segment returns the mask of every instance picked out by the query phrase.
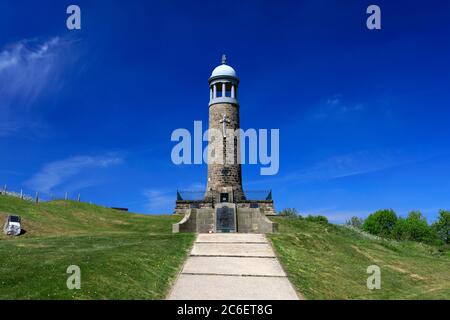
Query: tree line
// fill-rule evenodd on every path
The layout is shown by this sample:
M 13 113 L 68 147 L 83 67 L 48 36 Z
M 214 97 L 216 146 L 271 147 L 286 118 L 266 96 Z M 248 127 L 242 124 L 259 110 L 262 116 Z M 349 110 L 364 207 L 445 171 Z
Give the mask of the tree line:
M 350 219 L 345 224 L 379 237 L 401 241 L 415 241 L 435 245 L 450 245 L 450 211 L 440 209 L 438 218 L 432 224 L 428 224 L 427 220 L 420 211 L 412 211 L 404 218 L 397 215 L 393 209 L 379 210 L 371 214 L 365 219 L 354 216 Z M 323 216 L 312 216 L 302 217 L 295 208 L 288 208 L 279 212 L 278 215 L 284 217 L 298 218 L 313 222 L 317 222 L 327 224 L 328 222 L 327 218 Z
M 438 219 L 430 225 L 420 211 L 411 211 L 406 218 L 400 217 L 391 209 L 379 210 L 371 214 L 365 219 L 354 217 L 347 221 L 346 224 L 380 237 L 398 240 L 399 241 L 405 240 L 416 241 L 434 245 L 450 244 L 450 211 L 440 209 Z

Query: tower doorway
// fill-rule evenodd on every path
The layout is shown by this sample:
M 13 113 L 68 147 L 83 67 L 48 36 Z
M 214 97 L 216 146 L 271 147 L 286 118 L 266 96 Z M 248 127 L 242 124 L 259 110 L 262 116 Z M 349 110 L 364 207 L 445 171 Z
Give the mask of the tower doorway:
M 230 201 L 229 197 L 229 193 L 220 193 L 220 202 L 222 203 L 226 203 L 230 202 L 229 199 Z

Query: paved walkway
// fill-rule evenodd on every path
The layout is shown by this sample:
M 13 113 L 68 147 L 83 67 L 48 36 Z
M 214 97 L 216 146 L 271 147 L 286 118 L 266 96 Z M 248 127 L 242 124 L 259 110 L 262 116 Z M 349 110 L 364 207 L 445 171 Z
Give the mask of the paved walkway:
M 292 300 L 300 299 L 288 279 L 265 236 L 261 234 L 199 234 L 188 258 L 167 299 L 178 300 L 275 300 L 279 299 Z

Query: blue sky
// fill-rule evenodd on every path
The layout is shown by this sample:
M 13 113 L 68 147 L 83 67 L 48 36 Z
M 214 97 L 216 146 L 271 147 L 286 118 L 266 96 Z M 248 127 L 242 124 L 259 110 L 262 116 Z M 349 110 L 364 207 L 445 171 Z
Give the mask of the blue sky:
M 337 223 L 353 215 L 364 216 L 379 208 L 392 208 L 402 215 L 411 210 L 421 210 L 431 222 L 441 208 L 450 208 L 450 4 L 443 1 L 167 1 L 42 1 L 3 0 L 0 4 L 0 184 L 32 194 L 38 189 L 44 197 L 81 194 L 83 200 L 103 205 L 125 207 L 140 213 L 172 213 L 177 189 L 204 189 L 206 182 L 206 165 L 177 166 L 172 163 L 170 134 L 177 128 L 193 129 L 194 120 L 207 121 L 209 92 L 206 80 L 224 52 L 240 77 L 241 127 L 280 129 L 280 172 L 274 176 L 260 176 L 258 165 L 243 166 L 244 189 L 273 189 L 276 208 L 295 207 L 303 214 L 324 214 Z M 70 32 L 66 27 L 66 7 L 78 3 L 82 12 L 82 30 Z M 382 30 L 370 31 L 366 28 L 366 7 L 371 4 L 380 5 L 382 14 Z

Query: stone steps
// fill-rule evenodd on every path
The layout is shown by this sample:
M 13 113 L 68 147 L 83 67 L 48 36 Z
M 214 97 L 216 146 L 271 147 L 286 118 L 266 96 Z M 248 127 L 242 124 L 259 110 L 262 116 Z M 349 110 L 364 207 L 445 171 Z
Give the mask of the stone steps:
M 206 242 L 200 242 L 196 243 L 192 250 L 191 256 L 212 256 L 243 257 L 270 257 L 274 259 L 275 255 L 269 244 L 265 243 L 228 243 Z
M 188 258 L 167 299 L 178 300 L 274 300 L 280 299 L 287 300 L 297 300 L 299 297 L 288 279 L 265 236 L 261 234 L 245 234 L 234 233 L 230 234 L 199 234 Z

